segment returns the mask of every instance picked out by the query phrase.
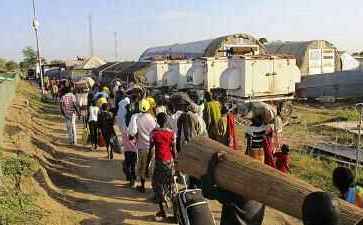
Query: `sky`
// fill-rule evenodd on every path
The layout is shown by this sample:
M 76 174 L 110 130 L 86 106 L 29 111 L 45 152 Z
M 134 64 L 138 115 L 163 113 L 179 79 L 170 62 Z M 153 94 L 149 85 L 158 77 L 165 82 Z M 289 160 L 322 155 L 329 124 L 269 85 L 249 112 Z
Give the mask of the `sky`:
M 115 60 L 114 47 L 114 32 L 118 33 L 118 60 L 136 60 L 146 48 L 162 45 L 180 43 L 208 39 L 228 34 L 243 32 L 251 34 L 258 38 L 264 37 L 270 40 L 287 40 L 294 41 L 320 39 L 329 40 L 341 50 L 352 52 L 363 49 L 363 30 L 361 26 L 363 19 L 363 0 L 357 0 L 247 0 L 78 0 L 35 0 L 37 7 L 41 54 L 48 59 L 69 59 L 75 56 L 88 56 L 90 51 L 89 45 L 88 16 L 92 14 L 93 24 L 94 54 L 110 61 Z M 22 57 L 22 49 L 26 46 L 35 47 L 35 37 L 31 26 L 33 14 L 32 7 L 32 0 L 0 0 L 0 57 L 19 61 Z

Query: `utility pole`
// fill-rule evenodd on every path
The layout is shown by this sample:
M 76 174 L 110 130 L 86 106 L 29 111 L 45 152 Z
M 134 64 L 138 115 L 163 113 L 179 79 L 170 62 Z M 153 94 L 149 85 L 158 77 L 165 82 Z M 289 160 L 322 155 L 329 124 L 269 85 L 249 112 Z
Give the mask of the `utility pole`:
M 92 15 L 90 12 L 89 17 L 89 37 L 90 57 L 94 56 L 93 40 L 93 36 L 92 21 Z
M 355 174 L 355 181 L 357 182 L 359 179 L 359 174 L 360 156 L 360 147 L 361 143 L 362 127 L 363 107 L 363 103 L 359 103 L 355 105 L 356 109 L 359 113 L 358 133 L 358 141 L 356 151 L 356 157 Z
M 118 59 L 118 37 L 117 32 L 114 32 L 114 47 L 115 61 L 119 60 Z
M 39 69 L 39 73 L 41 82 L 41 86 L 42 94 L 44 94 L 44 86 L 43 73 L 41 65 L 42 64 L 41 61 L 40 53 L 39 42 L 39 37 L 38 33 L 39 23 L 37 20 L 36 15 L 36 11 L 35 0 L 32 0 L 33 6 L 33 21 L 32 26 L 34 30 L 35 34 L 36 41 L 37 55 L 37 62 Z

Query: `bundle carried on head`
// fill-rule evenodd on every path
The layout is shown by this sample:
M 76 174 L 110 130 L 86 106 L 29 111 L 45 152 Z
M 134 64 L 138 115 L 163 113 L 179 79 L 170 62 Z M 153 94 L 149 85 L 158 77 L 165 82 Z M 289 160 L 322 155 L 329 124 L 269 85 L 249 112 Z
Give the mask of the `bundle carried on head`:
M 191 105 L 193 102 L 191 98 L 185 93 L 181 92 L 180 92 L 173 94 L 170 99 L 170 101 L 177 105 Z
M 238 105 L 238 112 L 248 119 L 252 119 L 261 118 L 263 123 L 265 124 L 269 124 L 273 122 L 275 118 L 276 113 L 273 107 L 273 106 L 263 102 L 251 102 L 246 104 L 240 105 Z

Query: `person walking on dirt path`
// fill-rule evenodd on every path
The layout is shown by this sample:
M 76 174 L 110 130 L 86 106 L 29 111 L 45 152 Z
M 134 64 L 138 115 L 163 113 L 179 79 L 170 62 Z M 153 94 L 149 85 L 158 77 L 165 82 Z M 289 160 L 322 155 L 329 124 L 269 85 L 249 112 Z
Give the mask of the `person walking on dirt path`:
M 284 173 L 288 173 L 289 171 L 289 146 L 285 144 L 284 143 L 281 147 L 281 151 L 274 153 L 275 162 L 276 166 L 276 170 L 277 169 Z
M 65 95 L 61 98 L 60 103 L 60 109 L 63 116 L 64 116 L 66 129 L 67 131 L 69 144 L 73 145 L 77 144 L 76 122 L 76 115 L 80 116 L 80 113 L 78 107 L 76 103 L 76 98 L 74 94 L 72 92 L 71 88 L 65 88 Z
M 128 129 L 129 135 L 137 139 L 136 140 L 138 151 L 137 174 L 140 180 L 140 186 L 137 187 L 138 190 L 143 193 L 145 192 L 145 180 L 148 166 L 147 163 L 148 152 L 150 145 L 150 134 L 152 130 L 156 127 L 156 122 L 150 111 L 151 111 L 150 103 L 146 99 L 142 99 L 139 103 L 139 109 L 140 113 L 134 114 L 131 118 L 130 123 Z
M 197 114 L 193 113 L 192 105 L 188 103 L 185 103 L 185 105 L 180 105 L 180 109 L 184 110 L 183 111 L 183 112 L 178 119 L 177 124 L 177 151 L 181 153 L 182 147 L 182 146 L 190 141 L 195 137 L 200 136 L 201 132 L 201 127 L 198 118 Z
M 98 124 L 97 126 L 98 121 L 99 107 L 97 107 L 94 101 L 92 101 L 88 111 L 88 125 L 90 133 L 90 138 L 91 144 L 94 150 L 98 149 L 97 148 L 98 142 Z
M 168 192 L 170 195 L 174 165 L 174 160 L 176 156 L 176 137 L 175 133 L 170 129 L 165 127 L 168 118 L 166 113 L 162 112 L 157 115 L 157 122 L 160 128 L 155 128 L 150 135 L 150 144 L 149 148 L 147 161 L 146 165 L 150 165 L 153 153 L 152 151 L 155 146 L 155 164 L 153 173 L 152 178 L 152 185 L 156 200 L 159 206 L 159 212 L 157 212 L 155 216 L 158 221 L 166 217 L 166 213 L 164 209 L 163 203 L 166 203 L 166 199 Z
M 129 97 L 125 96 L 122 100 L 121 99 L 118 105 L 118 109 L 116 118 L 117 124 L 120 130 L 122 137 L 122 143 L 124 154 L 123 171 L 126 176 L 127 181 L 129 181 L 129 186 L 134 188 L 136 179 L 136 174 L 135 170 L 137 159 L 137 148 L 135 139 L 130 139 L 127 128 L 129 123 L 127 122 L 126 117 L 129 112 L 130 108 L 129 107 L 131 102 Z
M 101 109 L 98 116 L 98 126 L 101 131 L 103 137 L 105 141 L 109 160 L 113 159 L 113 148 L 111 144 L 111 138 L 112 138 L 117 135 L 116 134 L 114 128 L 114 117 L 112 113 L 110 111 L 110 107 L 108 103 L 104 103 L 103 105 L 102 103 Z
M 52 98 L 54 102 L 57 102 L 58 98 L 58 86 L 56 82 L 56 80 L 52 80 L 51 85 L 51 90 Z
M 211 139 L 216 140 L 218 136 L 216 132 L 218 128 L 217 125 L 221 117 L 221 107 L 222 109 L 220 102 L 214 99 L 211 93 L 207 92 L 205 96 L 206 101 L 207 101 L 205 106 L 204 113 L 203 117 L 206 124 L 209 136 Z
M 248 155 L 253 158 L 264 163 L 264 151 L 263 147 L 266 131 L 266 127 L 263 122 L 263 118 L 259 115 L 252 118 L 252 124 L 248 127 L 247 128 L 245 132 L 246 140 L 246 145 L 247 145 L 245 154 Z

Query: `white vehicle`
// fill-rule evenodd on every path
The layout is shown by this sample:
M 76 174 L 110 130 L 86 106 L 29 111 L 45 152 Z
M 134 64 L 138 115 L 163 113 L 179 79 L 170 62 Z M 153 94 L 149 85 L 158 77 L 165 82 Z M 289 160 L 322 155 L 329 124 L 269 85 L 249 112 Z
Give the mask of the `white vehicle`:
M 195 88 L 197 87 L 204 90 L 221 89 L 225 90 L 229 96 L 231 96 L 242 99 L 252 99 L 264 97 L 289 96 L 293 95 L 295 91 L 295 84 L 301 81 L 301 75 L 300 71 L 296 65 L 296 60 L 290 57 L 268 56 L 240 56 L 238 57 L 204 58 L 193 60 L 166 60 L 153 62 L 146 73 L 146 79 L 149 85 L 154 87 L 169 86 L 173 86 L 177 89 Z
M 188 89 L 199 89 L 213 91 L 229 101 L 235 102 L 236 104 L 250 102 L 268 102 L 278 105 L 294 98 L 295 90 L 295 84 L 301 81 L 301 73 L 294 58 L 287 56 L 257 55 L 259 56 L 238 56 L 214 58 L 200 58 L 192 60 L 164 60 L 152 62 L 150 67 L 146 74 L 146 79 L 149 85 L 156 88 L 165 86 L 174 87 L 175 90 Z

